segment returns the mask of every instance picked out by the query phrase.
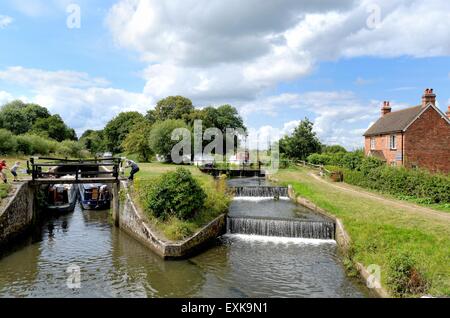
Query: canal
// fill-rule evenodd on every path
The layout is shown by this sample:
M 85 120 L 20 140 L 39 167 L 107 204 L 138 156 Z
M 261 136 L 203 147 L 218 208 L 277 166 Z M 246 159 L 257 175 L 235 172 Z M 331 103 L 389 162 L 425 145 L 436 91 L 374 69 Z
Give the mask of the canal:
M 109 211 L 83 211 L 78 204 L 73 213 L 49 218 L 28 238 L 0 256 L 0 297 L 365 297 L 368 293 L 359 284 L 346 276 L 335 242 L 330 240 L 311 240 L 296 238 L 280 238 L 234 234 L 220 237 L 209 250 L 188 260 L 176 261 L 164 261 L 145 247 L 122 231 L 112 225 Z M 80 268 L 80 288 L 69 288 L 67 283 L 74 268 Z M 230 213 L 243 210 L 248 204 L 244 199 L 233 203 Z M 280 202 L 284 207 L 288 202 Z

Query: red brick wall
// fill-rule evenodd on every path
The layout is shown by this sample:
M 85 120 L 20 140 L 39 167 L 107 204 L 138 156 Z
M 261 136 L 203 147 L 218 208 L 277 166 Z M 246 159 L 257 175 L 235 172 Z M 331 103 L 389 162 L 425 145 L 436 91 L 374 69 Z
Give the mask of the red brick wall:
M 450 126 L 441 115 L 430 107 L 426 112 L 409 127 L 405 133 L 405 165 L 408 167 L 416 166 L 424 168 L 434 172 L 441 171 L 446 173 L 450 173 Z
M 393 150 L 390 149 L 390 138 L 391 134 L 386 135 L 374 136 L 376 141 L 376 145 L 375 150 L 382 151 L 386 159 L 388 164 L 395 162 L 397 166 L 402 166 L 402 160 L 397 160 L 399 155 L 402 151 L 402 133 L 396 133 L 396 141 L 397 147 Z M 365 152 L 367 156 L 370 153 L 371 147 L 371 137 L 365 137 Z

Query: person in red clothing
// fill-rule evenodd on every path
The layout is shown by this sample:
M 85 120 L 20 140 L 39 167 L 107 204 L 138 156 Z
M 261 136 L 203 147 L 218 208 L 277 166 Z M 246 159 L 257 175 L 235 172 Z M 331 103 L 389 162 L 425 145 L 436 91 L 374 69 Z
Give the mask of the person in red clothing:
M 4 183 L 7 183 L 7 177 L 4 171 L 7 169 L 6 160 L 2 160 L 0 163 L 0 179 L 2 179 Z

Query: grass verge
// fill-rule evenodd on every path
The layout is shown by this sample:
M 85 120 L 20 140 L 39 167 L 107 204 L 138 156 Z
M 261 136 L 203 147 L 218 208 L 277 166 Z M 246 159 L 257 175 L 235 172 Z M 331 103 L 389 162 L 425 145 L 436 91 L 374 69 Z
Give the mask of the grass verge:
M 173 217 L 163 221 L 153 216 L 143 207 L 144 197 L 146 192 L 145 188 L 152 182 L 156 181 L 158 177 L 167 172 L 176 170 L 179 166 L 175 165 L 156 163 L 145 163 L 140 165 L 140 172 L 137 174 L 132 194 L 142 211 L 146 212 L 145 215 L 150 225 L 161 235 L 165 238 L 172 241 L 179 241 L 185 239 L 194 234 L 210 222 L 220 215 L 227 212 L 231 199 L 226 193 L 226 188 L 224 181 L 220 182 L 216 182 L 213 177 L 200 172 L 198 168 L 191 166 L 183 166 L 188 169 L 199 182 L 207 197 L 203 208 L 197 213 L 193 219 L 186 221 Z
M 417 296 L 424 292 L 437 296 L 450 296 L 450 290 L 450 226 L 449 217 L 432 214 L 426 214 L 416 210 L 394 206 L 374 199 L 362 197 L 355 193 L 346 192 L 316 180 L 308 174 L 310 170 L 302 168 L 289 168 L 278 172 L 275 176 L 281 183 L 292 185 L 297 195 L 304 197 L 342 220 L 346 229 L 352 240 L 352 246 L 350 255 L 352 262 L 360 262 L 366 267 L 372 264 L 380 265 L 381 269 L 382 284 L 389 289 L 391 293 L 397 296 Z M 408 255 L 403 258 L 405 263 L 413 263 L 412 272 L 420 274 L 426 288 L 420 289 L 421 293 L 407 292 L 403 293 L 393 282 L 398 282 L 396 271 L 392 264 L 399 255 Z

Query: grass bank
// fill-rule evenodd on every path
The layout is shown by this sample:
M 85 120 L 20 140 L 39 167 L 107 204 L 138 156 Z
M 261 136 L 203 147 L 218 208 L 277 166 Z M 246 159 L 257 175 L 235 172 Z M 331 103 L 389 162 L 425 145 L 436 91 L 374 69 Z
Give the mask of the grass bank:
M 6 184 L 0 184 L 0 204 L 4 198 L 6 198 L 10 189 L 10 185 Z
M 392 292 L 396 290 L 395 281 L 397 273 L 391 267 L 398 255 L 409 255 L 417 269 L 426 281 L 426 293 L 436 296 L 450 296 L 450 290 L 450 227 L 449 217 L 444 213 L 423 213 L 415 209 L 397 206 L 371 198 L 363 197 L 356 192 L 348 192 L 319 181 L 310 175 L 311 170 L 303 168 L 290 168 L 279 171 L 274 177 L 284 184 L 291 184 L 297 195 L 304 197 L 342 220 L 346 229 L 352 240 L 352 248 L 349 256 L 352 262 L 359 262 L 366 266 L 377 263 L 381 268 L 382 284 Z
M 173 241 L 178 241 L 186 238 L 192 235 L 220 215 L 227 212 L 231 199 L 226 193 L 226 187 L 224 182 L 216 182 L 213 177 L 200 172 L 198 168 L 191 166 L 182 166 L 192 172 L 193 177 L 198 180 L 207 197 L 203 208 L 197 212 L 194 218 L 188 221 L 181 220 L 174 217 L 164 221 L 160 220 L 149 213 L 144 213 L 150 225 L 161 235 L 167 239 Z M 132 194 L 142 211 L 147 212 L 143 205 L 146 185 L 151 182 L 153 182 L 164 173 L 174 171 L 181 166 L 167 164 L 155 163 L 143 163 L 138 165 L 140 166 L 140 171 L 136 176 L 134 187 Z
M 0 157 L 0 160 L 6 160 L 8 168 L 11 168 L 17 161 L 21 162 L 21 166 L 19 170 L 18 171 L 19 178 L 26 176 L 26 175 L 21 172 L 22 169 L 26 169 L 26 162 L 28 158 L 24 157 L 18 157 L 8 156 L 6 157 Z M 5 172 L 7 176 L 9 184 L 5 184 L 1 183 L 0 186 L 0 204 L 5 197 L 6 199 L 6 197 L 11 189 L 11 183 L 13 179 L 13 177 L 9 170 L 6 170 Z

